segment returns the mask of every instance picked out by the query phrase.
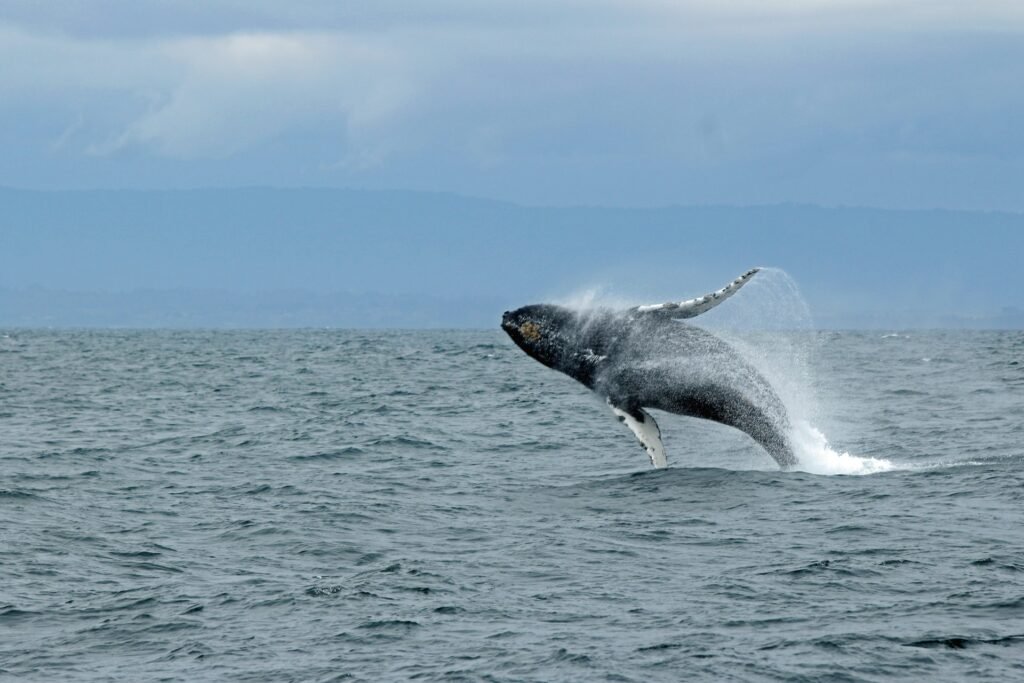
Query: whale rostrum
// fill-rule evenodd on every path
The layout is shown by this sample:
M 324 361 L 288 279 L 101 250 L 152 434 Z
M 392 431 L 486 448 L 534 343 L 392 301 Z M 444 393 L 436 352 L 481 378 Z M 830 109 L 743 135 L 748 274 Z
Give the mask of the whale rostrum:
M 784 470 L 797 464 L 788 435 L 790 431 L 786 409 L 770 384 L 728 344 L 711 333 L 682 321 L 706 312 L 732 296 L 759 271 L 755 267 L 721 289 L 698 298 L 619 310 L 604 309 L 580 310 L 549 304 L 529 305 L 504 314 L 501 326 L 518 346 L 536 361 L 570 376 L 605 398 L 615 415 L 635 434 L 656 468 L 668 466 L 659 428 L 648 408 L 710 420 L 741 429 L 763 447 Z

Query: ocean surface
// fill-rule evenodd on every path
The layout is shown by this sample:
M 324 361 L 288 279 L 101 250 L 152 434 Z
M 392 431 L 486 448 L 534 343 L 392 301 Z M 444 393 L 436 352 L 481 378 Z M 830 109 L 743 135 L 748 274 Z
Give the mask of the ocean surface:
M 190 681 L 740 681 L 1023 680 L 1024 656 L 1024 332 L 808 332 L 753 335 L 735 340 L 783 393 L 799 433 L 801 471 L 783 472 L 744 434 L 720 425 L 658 413 L 671 468 L 655 471 L 633 436 L 584 387 L 532 361 L 495 331 L 0 331 L 0 680 Z

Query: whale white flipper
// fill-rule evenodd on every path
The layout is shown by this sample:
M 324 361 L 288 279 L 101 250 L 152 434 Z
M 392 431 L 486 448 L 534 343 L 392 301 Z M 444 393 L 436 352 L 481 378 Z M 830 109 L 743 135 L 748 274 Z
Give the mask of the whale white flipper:
M 760 268 L 753 268 L 740 276 L 721 289 L 700 297 L 679 302 L 669 302 L 661 304 L 638 306 L 630 310 L 637 313 L 664 313 L 673 318 L 688 318 L 697 316 L 713 308 L 731 296 L 737 291 L 758 272 Z
M 667 468 L 667 461 L 659 427 L 653 417 L 642 409 L 637 409 L 638 418 L 608 402 L 611 408 L 620 421 L 627 425 L 638 439 L 651 459 L 652 465 L 656 468 Z

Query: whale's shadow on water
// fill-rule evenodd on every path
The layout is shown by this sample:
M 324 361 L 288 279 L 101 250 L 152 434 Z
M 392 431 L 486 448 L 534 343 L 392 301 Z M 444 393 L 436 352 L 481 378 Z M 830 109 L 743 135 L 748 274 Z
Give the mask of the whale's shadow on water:
M 716 499 L 721 503 L 723 494 L 736 493 L 748 496 L 752 490 L 775 491 L 776 496 L 780 487 L 797 488 L 821 479 L 820 476 L 799 472 L 788 472 L 752 470 L 735 470 L 710 467 L 655 469 L 601 476 L 571 483 L 545 485 L 535 488 L 534 492 L 542 496 L 563 500 L 579 499 L 592 501 L 621 499 L 636 504 L 658 500 L 668 501 L 683 507 L 701 500 L 708 501 Z
M 823 475 L 801 471 L 783 472 L 776 470 L 738 469 L 718 467 L 672 467 L 663 469 L 651 469 L 619 474 L 613 474 L 562 485 L 556 484 L 544 487 L 548 490 L 565 492 L 580 491 L 604 491 L 628 494 L 663 490 L 667 488 L 692 490 L 733 487 L 739 485 L 750 485 L 776 487 L 795 487 L 820 485 L 833 479 L 855 480 L 862 479 L 862 475 Z M 899 474 L 905 470 L 896 470 L 876 475 Z
M 776 470 L 741 470 L 719 467 L 676 467 L 658 470 L 654 469 L 615 475 L 574 484 L 563 488 L 571 488 L 634 491 L 654 491 L 669 487 L 699 487 L 703 488 L 732 486 L 739 481 L 764 485 L 780 485 L 788 482 L 814 479 L 815 475 L 800 472 L 782 473 Z
M 999 646 L 1003 647 L 1014 646 L 1019 647 L 1024 646 L 1024 634 L 1014 634 L 1010 635 L 988 638 L 957 636 L 932 638 L 903 644 L 908 647 L 931 649 L 945 649 L 960 650 L 982 646 Z
M 740 508 L 781 510 L 808 499 L 818 499 L 836 495 L 870 498 L 891 485 L 901 486 L 897 481 L 906 477 L 917 477 L 927 472 L 919 470 L 898 469 L 871 475 L 823 475 L 800 471 L 756 470 L 741 470 L 712 467 L 679 467 L 593 476 L 584 480 L 529 487 L 523 493 L 523 504 L 547 509 L 577 506 L 630 510 L 643 508 L 658 509 L 663 513 L 688 510 L 702 517 L 719 511 Z M 797 508 L 785 511 L 784 516 L 794 514 Z

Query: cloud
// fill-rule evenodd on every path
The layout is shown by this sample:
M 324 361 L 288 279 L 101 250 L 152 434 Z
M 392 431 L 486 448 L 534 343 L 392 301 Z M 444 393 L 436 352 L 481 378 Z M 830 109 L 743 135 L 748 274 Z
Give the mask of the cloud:
M 109 154 L 134 146 L 145 147 L 158 154 L 183 159 L 224 157 L 292 128 L 323 119 L 336 126 L 339 138 L 347 135 L 358 142 L 361 134 L 393 116 L 416 98 L 423 69 L 385 35 L 372 37 L 340 33 L 250 33 L 151 40 L 87 40 L 29 34 L 9 29 L 0 31 L 0 60 L 21 65 L 0 75 L 0 91 L 9 101 L 74 101 L 81 93 L 104 93 L 107 98 L 134 102 L 135 113 L 127 123 L 119 116 L 107 124 L 119 127 L 87 146 L 91 154 Z
M 207 3 L 155 0 L 141 9 L 125 0 L 39 3 L 7 1 L 0 39 L 0 69 L 0 116 L 28 121 L 39 111 L 56 112 L 41 145 L 53 158 L 84 154 L 98 160 L 163 159 L 198 169 L 204 162 L 224 163 L 266 149 L 293 163 L 311 147 L 330 149 L 310 163 L 329 182 L 372 177 L 384 185 L 476 191 L 481 177 L 498 184 L 606 188 L 625 177 L 671 197 L 672 188 L 719 177 L 697 196 L 726 197 L 747 178 L 747 201 L 765 197 L 803 199 L 794 193 L 813 164 L 875 175 L 893 163 L 904 167 L 1024 162 L 1024 142 L 1010 113 L 1024 106 L 1019 84 L 1024 77 L 1024 4 L 991 0 L 970 4 L 905 0 L 574 0 L 553 3 L 533 0 L 343 3 L 316 0 L 286 5 L 268 0 L 227 0 Z M 788 176 L 790 185 L 762 194 Z M 262 163 L 276 164 L 269 151 Z
M 136 0 L 51 0 L 42 4 L 36 0 L 4 0 L 5 20 L 29 30 L 89 38 L 146 38 L 288 31 L 336 31 L 351 32 L 460 27 L 468 29 L 546 27 L 550 28 L 646 25 L 655 26 L 677 21 L 707 29 L 716 26 L 727 28 L 761 26 L 774 31 L 787 24 L 802 30 L 833 26 L 847 29 L 886 28 L 897 30 L 1020 30 L 1024 17 L 1024 7 L 1016 0 L 976 0 L 968 4 L 957 0 L 664 0 L 494 0 L 484 3 L 477 0 L 377 0 L 372 3 L 305 0 L 285 4 L 275 0 L 215 0 L 199 3 L 182 0 L 150 0 L 141 8 Z
M 291 128 L 319 120 L 336 121 L 339 137 L 346 133 L 356 139 L 362 129 L 371 128 L 397 113 L 417 95 L 412 68 L 405 56 L 385 41 L 372 41 L 344 34 L 273 34 L 263 33 L 167 41 L 159 47 L 164 58 L 182 68 L 182 77 L 166 92 L 166 98 L 131 124 L 117 139 L 112 150 L 133 144 L 148 145 L 159 153 L 182 158 L 227 156 Z

